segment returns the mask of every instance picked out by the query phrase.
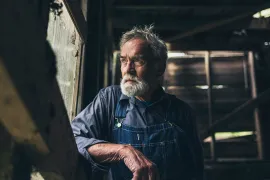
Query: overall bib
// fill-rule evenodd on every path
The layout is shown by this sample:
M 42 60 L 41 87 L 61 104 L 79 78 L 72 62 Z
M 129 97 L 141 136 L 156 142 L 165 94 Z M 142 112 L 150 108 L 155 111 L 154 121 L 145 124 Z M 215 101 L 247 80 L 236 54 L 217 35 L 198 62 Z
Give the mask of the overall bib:
M 148 126 L 144 128 L 138 128 L 125 125 L 126 114 L 129 113 L 127 109 L 128 103 L 124 105 L 118 102 L 115 112 L 115 121 L 113 129 L 113 142 L 119 144 L 128 144 L 132 146 L 143 153 L 146 157 L 156 164 L 160 175 L 160 180 L 191 180 L 192 175 L 194 168 L 194 163 L 188 141 L 185 132 L 178 126 L 173 123 L 176 122 L 176 113 L 173 109 L 173 105 L 169 107 L 165 117 L 164 122 L 159 124 L 155 125 Z M 111 169 L 113 180 L 131 180 L 133 176 L 131 171 L 127 168 L 123 161 L 121 162 L 111 165 Z

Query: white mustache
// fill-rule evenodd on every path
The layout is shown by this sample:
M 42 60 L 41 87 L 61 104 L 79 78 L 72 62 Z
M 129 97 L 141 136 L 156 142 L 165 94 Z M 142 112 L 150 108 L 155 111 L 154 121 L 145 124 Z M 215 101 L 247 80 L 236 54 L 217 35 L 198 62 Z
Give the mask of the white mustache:
M 123 79 L 124 83 L 125 83 L 130 80 L 137 82 L 139 82 L 139 81 L 138 77 L 137 77 L 133 75 L 128 74 L 124 75 Z

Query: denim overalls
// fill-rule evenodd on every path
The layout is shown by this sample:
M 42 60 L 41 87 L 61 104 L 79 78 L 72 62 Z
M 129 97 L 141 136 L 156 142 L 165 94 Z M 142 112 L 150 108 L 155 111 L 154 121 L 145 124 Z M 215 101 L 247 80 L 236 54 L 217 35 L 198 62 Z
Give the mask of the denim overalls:
M 122 104 L 118 101 L 115 112 L 115 120 L 113 130 L 113 142 L 119 144 L 128 144 L 132 146 L 140 151 L 149 159 L 157 165 L 161 180 L 192 180 L 192 174 L 194 171 L 194 162 L 191 150 L 189 146 L 185 132 L 178 126 L 173 123 L 176 122 L 176 113 L 173 107 L 173 105 L 171 102 L 165 116 L 164 122 L 156 125 L 148 126 L 145 128 L 137 128 L 125 125 L 125 120 L 127 113 L 129 113 L 128 103 Z M 113 180 L 131 180 L 133 176 L 130 170 L 125 166 L 124 161 L 111 165 L 111 169 Z

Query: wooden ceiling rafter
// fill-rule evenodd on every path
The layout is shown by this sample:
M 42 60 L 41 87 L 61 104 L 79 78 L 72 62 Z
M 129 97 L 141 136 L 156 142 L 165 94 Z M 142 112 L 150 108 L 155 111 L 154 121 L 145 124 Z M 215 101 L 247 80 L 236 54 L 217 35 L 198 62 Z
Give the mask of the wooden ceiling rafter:
M 202 5 L 161 5 L 115 5 L 112 7 L 114 11 L 131 11 L 146 10 L 157 11 L 168 10 L 179 11 L 177 10 L 196 9 L 202 10 L 217 9 L 230 10 L 234 9 L 243 10 L 249 10 L 254 8 L 254 6 L 252 5 L 238 6 L 240 5 L 227 5 L 223 6 L 217 5 L 208 5 L 210 6 Z
M 255 8 L 254 9 L 247 12 L 241 13 L 233 17 L 227 18 L 222 20 L 209 23 L 206 24 L 202 26 L 201 25 L 187 31 L 182 33 L 182 32 L 171 37 L 165 40 L 169 42 L 179 40 L 186 37 L 191 36 L 195 34 L 207 31 L 218 27 L 223 26 L 227 24 L 242 20 L 243 19 L 247 17 L 251 16 L 255 13 L 270 6 L 270 4 L 268 3 L 262 6 L 253 7 Z

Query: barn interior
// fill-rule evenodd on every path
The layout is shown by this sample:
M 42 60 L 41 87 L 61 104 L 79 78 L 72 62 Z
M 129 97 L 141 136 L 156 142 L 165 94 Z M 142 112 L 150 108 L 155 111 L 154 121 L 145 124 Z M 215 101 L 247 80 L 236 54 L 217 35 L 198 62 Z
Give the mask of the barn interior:
M 100 179 L 94 176 L 87 177 L 85 171 L 89 171 L 83 159 L 79 156 L 70 126 L 72 119 L 90 103 L 100 89 L 120 82 L 119 47 L 118 41 L 123 33 L 135 26 L 153 25 L 156 33 L 165 41 L 169 51 L 166 71 L 163 78 L 163 87 L 165 91 L 176 96 L 191 105 L 197 114 L 197 128 L 204 148 L 205 180 L 241 180 L 270 180 L 270 120 L 270 2 L 266 0 L 209 0 L 205 1 L 193 0 L 39 0 L 12 0 L 0 2 L 0 21 L 2 25 L 0 29 L 0 144 L 0 179 L 24 180 L 61 179 L 69 180 L 78 179 Z

